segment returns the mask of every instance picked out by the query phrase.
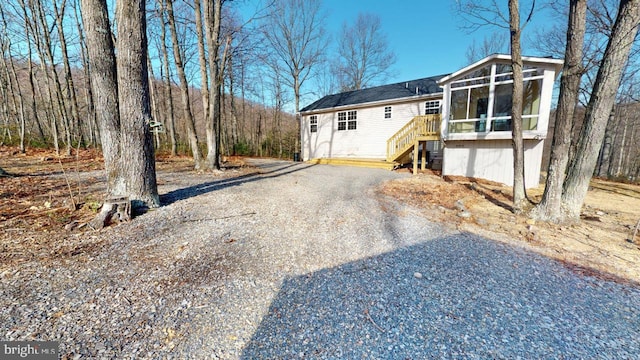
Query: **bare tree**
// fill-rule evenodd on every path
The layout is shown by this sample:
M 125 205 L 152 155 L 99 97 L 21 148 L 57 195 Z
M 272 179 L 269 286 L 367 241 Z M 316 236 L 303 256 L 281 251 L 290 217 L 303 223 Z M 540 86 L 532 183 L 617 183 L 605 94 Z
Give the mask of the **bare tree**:
M 169 136 L 171 145 L 171 155 L 173 156 L 177 155 L 177 136 L 175 122 L 173 98 L 173 84 L 171 78 L 171 70 L 166 41 L 166 34 L 163 5 L 163 1 L 158 0 L 159 7 L 157 11 L 160 22 L 160 40 L 158 44 L 158 48 L 162 55 L 160 60 L 162 65 L 161 69 L 161 73 L 164 83 L 164 91 L 166 106 L 166 121 L 169 132 Z
M 603 59 L 598 71 L 589 103 L 586 110 L 585 121 L 577 145 L 577 156 L 571 161 L 564 184 L 562 200 L 566 211 L 566 216 L 570 219 L 579 219 L 580 213 L 596 163 L 598 155 L 603 139 L 607 120 L 612 109 L 624 70 L 637 32 L 640 19 L 640 0 L 621 0 L 612 33 L 607 44 Z
M 134 207 L 145 206 L 155 207 L 159 205 L 155 172 L 154 150 L 149 127 L 150 114 L 147 66 L 147 57 L 146 23 L 143 0 L 117 2 L 116 18 L 118 23 L 117 60 L 110 26 L 106 0 L 82 0 L 82 13 L 87 36 L 87 45 L 92 86 L 100 128 L 102 146 L 107 176 L 107 196 L 127 196 L 132 200 Z
M 511 60 L 513 75 L 512 100 L 513 98 L 511 113 L 513 152 L 514 164 L 513 197 L 513 204 L 514 212 L 521 213 L 529 203 L 525 189 L 524 146 L 522 127 L 522 111 L 523 85 L 523 66 L 520 41 L 522 28 L 521 28 L 519 4 L 518 0 L 509 0 L 509 20 L 511 52 Z M 534 11 L 535 7 L 535 2 L 533 2 L 527 19 L 525 23 L 529 22 Z
M 60 47 L 60 51 L 62 55 L 65 84 L 65 103 L 69 103 L 71 113 L 67 125 L 70 129 L 67 130 L 69 138 L 68 139 L 67 150 L 70 152 L 72 129 L 77 137 L 76 141 L 80 144 L 83 140 L 82 132 L 80 128 L 80 123 L 78 111 L 78 103 L 76 95 L 76 91 L 72 75 L 71 67 L 64 28 L 64 19 L 66 4 L 66 0 L 63 0 L 61 8 L 58 7 L 57 2 L 58 0 L 52 0 L 56 24 L 58 31 L 58 38 Z
M 26 120 L 24 100 L 24 95 L 16 72 L 14 59 L 11 55 L 12 51 L 12 44 L 11 37 L 8 33 L 8 25 L 6 20 L 4 7 L 0 4 L 0 16 L 2 20 L 2 47 L 3 65 L 5 78 L 2 90 L 5 100 L 3 105 L 6 109 L 9 96 L 14 108 L 14 112 L 19 119 L 19 129 L 20 140 L 19 147 L 21 153 L 25 153 L 25 138 Z M 5 114 L 8 115 L 8 111 L 5 110 Z
M 173 0 L 166 0 L 166 5 L 167 15 L 173 47 L 174 60 L 180 82 L 181 97 L 187 129 L 190 146 L 195 165 L 195 169 L 200 169 L 202 160 L 202 156 L 199 148 L 199 144 L 195 126 L 195 122 L 191 108 L 189 94 L 189 86 L 185 72 L 183 58 L 180 49 L 178 35 L 176 28 L 173 6 Z
M 466 29 L 473 30 L 485 26 L 495 26 L 509 29 L 510 35 L 511 61 L 513 76 L 511 121 L 512 127 L 512 139 L 514 164 L 513 201 L 513 211 L 519 214 L 530 204 L 526 194 L 524 176 L 524 144 L 522 132 L 522 121 L 523 67 L 521 51 L 521 34 L 524 28 L 531 20 L 536 8 L 536 1 L 532 0 L 526 8 L 528 14 L 523 22 L 520 21 L 520 5 L 518 0 L 508 0 L 508 17 L 494 0 L 489 3 L 481 1 L 458 1 L 458 11 L 467 21 Z
M 200 75 L 200 88 L 203 110 L 203 117 L 207 122 L 209 118 L 209 86 L 207 64 L 206 46 L 205 43 L 206 42 L 202 20 L 202 8 L 200 0 L 194 0 L 195 29 L 197 38 L 198 55 Z M 209 141 L 208 139 L 210 135 L 207 133 L 207 143 L 209 146 Z
M 342 27 L 338 42 L 338 61 L 334 68 L 341 87 L 345 91 L 365 88 L 387 79 L 390 74 L 391 68 L 396 60 L 395 54 L 389 48 L 386 36 L 382 31 L 381 21 L 378 15 L 368 13 L 360 13 L 352 27 L 345 22 Z
M 325 31 L 325 16 L 321 11 L 321 0 L 277 0 L 267 16 L 263 34 L 272 51 L 269 58 L 287 77 L 283 78 L 283 82 L 293 90 L 294 96 L 296 119 L 296 137 L 294 149 L 295 153 L 300 154 L 301 119 L 299 115 L 301 92 L 302 87 L 311 76 L 313 68 L 323 61 L 323 55 L 327 42 Z
M 542 220 L 556 222 L 562 219 L 561 203 L 562 193 L 562 186 L 564 182 L 566 170 L 569 158 L 569 150 L 571 143 L 571 132 L 574 116 L 574 112 L 578 102 L 581 78 L 583 73 L 583 44 L 585 35 L 587 0 L 571 0 L 569 6 L 569 14 L 566 41 L 565 62 L 563 67 L 558 104 L 556 114 L 554 133 L 552 140 L 550 160 L 544 193 L 541 201 L 533 211 L 535 217 Z
M 119 164 L 121 158 L 120 147 L 120 122 L 118 100 L 118 94 L 117 71 L 114 46 L 110 27 L 108 11 L 106 0 L 81 0 L 83 22 L 86 33 L 86 41 L 91 79 L 91 83 L 100 135 L 107 179 L 107 188 L 106 192 L 108 197 L 122 195 L 124 190 L 124 179 L 123 170 Z
M 88 128 L 89 143 L 93 146 L 97 146 L 97 138 L 99 134 L 98 128 L 96 120 L 96 115 L 91 86 L 88 59 L 84 30 L 82 27 L 81 15 L 79 13 L 79 7 L 77 2 L 74 2 L 74 11 L 76 26 L 79 37 L 80 55 L 83 66 L 84 78 L 84 90 L 86 106 L 86 120 L 85 124 Z
M 204 10 L 205 30 L 205 36 L 208 50 L 209 70 L 209 78 L 210 82 L 209 91 L 209 117 L 206 128 L 207 146 L 208 151 L 206 161 L 207 168 L 212 169 L 220 169 L 220 118 L 221 110 L 220 106 L 222 86 L 220 72 L 220 55 L 219 53 L 221 46 L 220 42 L 221 38 L 220 33 L 222 5 L 222 0 L 213 0 L 211 1 L 205 1 Z
M 122 159 L 120 165 L 125 176 L 126 193 L 134 202 L 134 206 L 145 206 L 156 207 L 160 205 L 156 180 L 154 147 L 149 125 L 151 119 L 147 63 L 147 46 L 145 4 L 145 0 L 122 0 L 117 3 L 116 15 L 118 32 L 117 55 L 118 96 L 121 128 L 121 151 Z
M 31 29 L 27 7 L 23 0 L 19 0 L 19 4 L 22 11 L 22 16 L 24 23 L 24 27 L 27 51 L 27 65 L 29 76 L 29 89 L 32 95 L 29 100 L 30 109 L 35 122 L 39 137 L 42 142 L 46 143 L 45 133 L 42 126 L 36 104 L 36 90 L 34 69 L 33 62 L 33 49 L 31 39 L 33 32 Z M 57 136 L 56 132 L 55 136 Z
M 29 23 L 35 42 L 37 52 L 40 59 L 40 67 L 44 77 L 49 103 L 54 114 L 50 117 L 51 131 L 53 138 L 54 149 L 59 155 L 59 127 L 58 120 L 61 120 L 63 126 L 68 124 L 68 119 L 62 98 L 62 90 L 53 54 L 53 45 L 49 30 L 49 25 L 45 15 L 45 11 L 40 0 L 28 1 L 29 12 L 34 21 Z M 65 131 L 67 147 L 67 152 L 70 153 L 70 131 Z M 68 125 L 62 130 L 69 130 Z

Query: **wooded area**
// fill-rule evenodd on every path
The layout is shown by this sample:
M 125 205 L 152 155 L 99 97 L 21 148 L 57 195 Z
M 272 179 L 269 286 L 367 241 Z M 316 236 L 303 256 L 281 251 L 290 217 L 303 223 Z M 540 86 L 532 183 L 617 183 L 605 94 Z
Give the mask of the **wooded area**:
M 0 66 L 0 128 L 0 143 L 34 147 L 53 147 L 59 152 L 69 154 L 74 147 L 103 147 L 99 126 L 99 117 L 104 115 L 96 110 L 96 98 L 101 95 L 93 93 L 90 83 L 99 81 L 103 70 L 89 67 L 87 43 L 95 39 L 86 32 L 95 19 L 83 22 L 79 0 L 43 0 L 29 1 L 17 0 L 0 3 L 1 26 L 0 43 L 3 54 Z M 146 13 L 149 41 L 147 49 L 152 119 L 148 119 L 157 150 L 174 154 L 193 154 L 198 168 L 206 148 L 205 137 L 210 117 L 208 75 L 198 80 L 198 70 L 210 71 L 202 10 L 187 2 L 170 0 L 147 3 Z M 282 104 L 271 104 L 269 93 L 283 91 L 267 77 L 249 73 L 258 65 L 253 63 L 259 49 L 255 49 L 256 39 L 250 39 L 231 9 L 204 9 L 211 13 L 220 12 L 221 29 L 214 46 L 221 47 L 219 59 L 212 59 L 219 64 L 219 78 L 211 83 L 220 85 L 220 139 L 222 155 L 235 154 L 282 157 L 292 157 L 295 134 L 294 117 L 284 111 Z M 108 25 L 117 44 L 119 37 L 112 21 Z M 262 97 L 263 102 L 250 101 Z M 107 9 L 112 15 L 116 9 Z
M 121 8 L 133 5 L 116 0 L 114 8 L 104 0 L 11 0 L 0 3 L 0 46 L 3 54 L 0 66 L 0 144 L 18 145 L 23 152 L 27 146 L 54 148 L 57 153 L 70 154 L 74 147 L 97 147 L 103 150 L 107 167 L 117 158 L 138 159 L 136 169 L 119 170 L 152 174 L 151 160 L 155 151 L 193 156 L 194 169 L 219 169 L 222 156 L 235 154 L 292 158 L 299 150 L 300 125 L 297 116 L 303 94 L 321 95 L 376 85 L 386 80 L 396 55 L 389 49 L 378 15 L 361 13 L 351 26 L 344 24 L 336 49 L 328 46 L 330 37 L 323 25 L 328 21 L 321 0 L 278 0 L 259 2 L 251 18 L 242 18 L 231 0 L 160 0 L 138 3 L 142 16 L 129 24 Z M 636 182 L 640 177 L 640 121 L 638 117 L 640 54 L 637 38 L 637 15 L 625 10 L 638 8 L 636 0 L 575 0 L 568 6 L 551 2 L 509 1 L 509 9 L 494 2 L 459 1 L 462 27 L 469 29 L 490 25 L 512 35 L 510 43 L 514 58 L 514 76 L 519 64 L 521 31 L 542 8 L 552 8 L 556 23 L 538 37 L 537 46 L 540 53 L 568 59 L 563 78 L 578 84 L 566 88 L 579 94 L 557 113 L 565 118 L 552 148 L 559 151 L 551 156 L 549 191 L 567 193 L 567 184 L 560 190 L 566 172 Z M 134 185 L 125 171 L 116 171 L 118 182 L 109 182 L 112 195 L 125 195 L 120 186 L 137 188 L 154 185 L 143 182 Z M 497 45 L 485 40 L 480 49 L 469 49 L 469 56 L 479 56 L 481 52 L 503 47 L 504 36 L 496 36 Z M 603 97 L 592 94 L 598 88 L 613 95 L 614 107 L 594 101 Z M 522 208 L 526 194 L 517 192 L 515 209 Z M 569 22 L 572 7 L 579 6 L 578 21 Z M 569 52 L 569 45 L 585 49 L 583 53 Z M 142 79 L 130 74 L 149 74 Z M 580 39 L 580 28 L 584 28 L 585 36 Z

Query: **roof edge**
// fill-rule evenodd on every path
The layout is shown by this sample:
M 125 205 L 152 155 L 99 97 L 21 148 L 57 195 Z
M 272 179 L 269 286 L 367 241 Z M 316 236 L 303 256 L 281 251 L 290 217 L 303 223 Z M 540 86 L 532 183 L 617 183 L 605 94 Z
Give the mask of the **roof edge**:
M 391 99 L 374 101 L 361 103 L 344 105 L 340 106 L 323 108 L 305 111 L 300 109 L 300 114 L 309 114 L 329 112 L 346 109 L 362 108 L 372 106 L 387 104 L 395 104 L 416 101 L 424 99 L 436 98 L 441 99 L 443 96 L 443 92 L 439 92 L 437 93 L 433 93 L 400 98 Z
M 499 54 L 495 53 L 488 56 L 457 71 L 442 78 L 436 83 L 441 86 L 445 83 L 450 81 L 456 78 L 462 74 L 470 71 L 494 60 L 511 60 L 511 55 L 505 54 Z M 548 64 L 553 65 L 556 69 L 556 73 L 558 73 L 564 64 L 564 60 L 555 58 L 545 57 L 526 56 L 522 56 L 523 62 Z

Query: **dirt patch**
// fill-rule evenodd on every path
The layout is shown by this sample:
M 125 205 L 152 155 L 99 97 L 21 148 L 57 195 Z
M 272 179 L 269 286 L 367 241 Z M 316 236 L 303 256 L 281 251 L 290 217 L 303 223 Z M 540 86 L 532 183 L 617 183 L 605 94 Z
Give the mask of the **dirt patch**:
M 412 177 L 388 182 L 382 186 L 381 192 L 407 202 L 422 209 L 428 217 L 486 237 L 527 247 L 537 252 L 561 261 L 577 271 L 640 284 L 640 234 L 632 239 L 634 229 L 640 217 L 640 186 L 594 179 L 588 192 L 580 223 L 562 226 L 534 221 L 524 216 L 516 216 L 511 211 L 511 188 L 500 184 L 484 180 L 459 177 L 442 178 L 430 171 Z M 534 202 L 539 202 L 544 188 L 541 186 L 528 192 Z

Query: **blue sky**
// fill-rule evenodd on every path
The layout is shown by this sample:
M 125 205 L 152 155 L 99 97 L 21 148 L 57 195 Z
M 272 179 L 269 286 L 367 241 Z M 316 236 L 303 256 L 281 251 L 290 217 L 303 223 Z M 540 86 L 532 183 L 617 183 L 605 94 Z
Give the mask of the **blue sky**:
M 458 70 L 467 65 L 465 53 L 473 42 L 482 42 L 485 37 L 490 37 L 497 32 L 504 34 L 505 52 L 508 51 L 508 30 L 487 26 L 470 33 L 459 26 L 465 21 L 455 10 L 456 0 L 323 0 L 324 9 L 328 14 L 327 31 L 335 40 L 344 22 L 354 22 L 360 12 L 374 13 L 380 17 L 383 30 L 387 37 L 389 47 L 395 52 L 397 60 L 393 70 L 394 75 L 384 83 L 401 82 L 431 76 L 450 73 Z M 549 54 L 540 54 L 530 46 L 531 36 L 536 30 L 551 26 L 557 19 L 552 17 L 547 10 L 537 11 L 531 24 L 527 25 L 522 38 L 524 55 L 537 56 L 546 56 Z M 242 13 L 248 16 L 268 0 L 246 0 L 234 4 L 245 9 Z M 303 105 L 316 99 L 312 97 L 303 99 Z M 530 0 L 521 0 L 522 6 L 528 4 Z M 507 0 L 497 0 L 501 4 L 507 5 Z
M 470 34 L 458 26 L 464 19 L 454 11 L 455 0 L 401 0 L 397 1 L 379 0 L 323 0 L 329 15 L 328 32 L 336 35 L 344 22 L 354 21 L 360 12 L 374 13 L 380 17 L 383 29 L 388 38 L 389 46 L 396 52 L 397 60 L 395 67 L 396 74 L 390 83 L 453 72 L 467 65 L 465 54 L 472 41 L 482 42 L 485 36 L 492 36 L 495 31 L 504 33 L 506 46 L 508 42 L 508 30 L 491 27 L 482 28 Z M 529 33 L 540 27 L 548 26 L 552 20 L 547 12 L 538 12 L 533 23 L 524 29 Z M 524 55 L 547 55 L 537 53 L 527 45 L 526 33 L 523 37 Z M 506 6 L 508 0 L 502 0 Z

